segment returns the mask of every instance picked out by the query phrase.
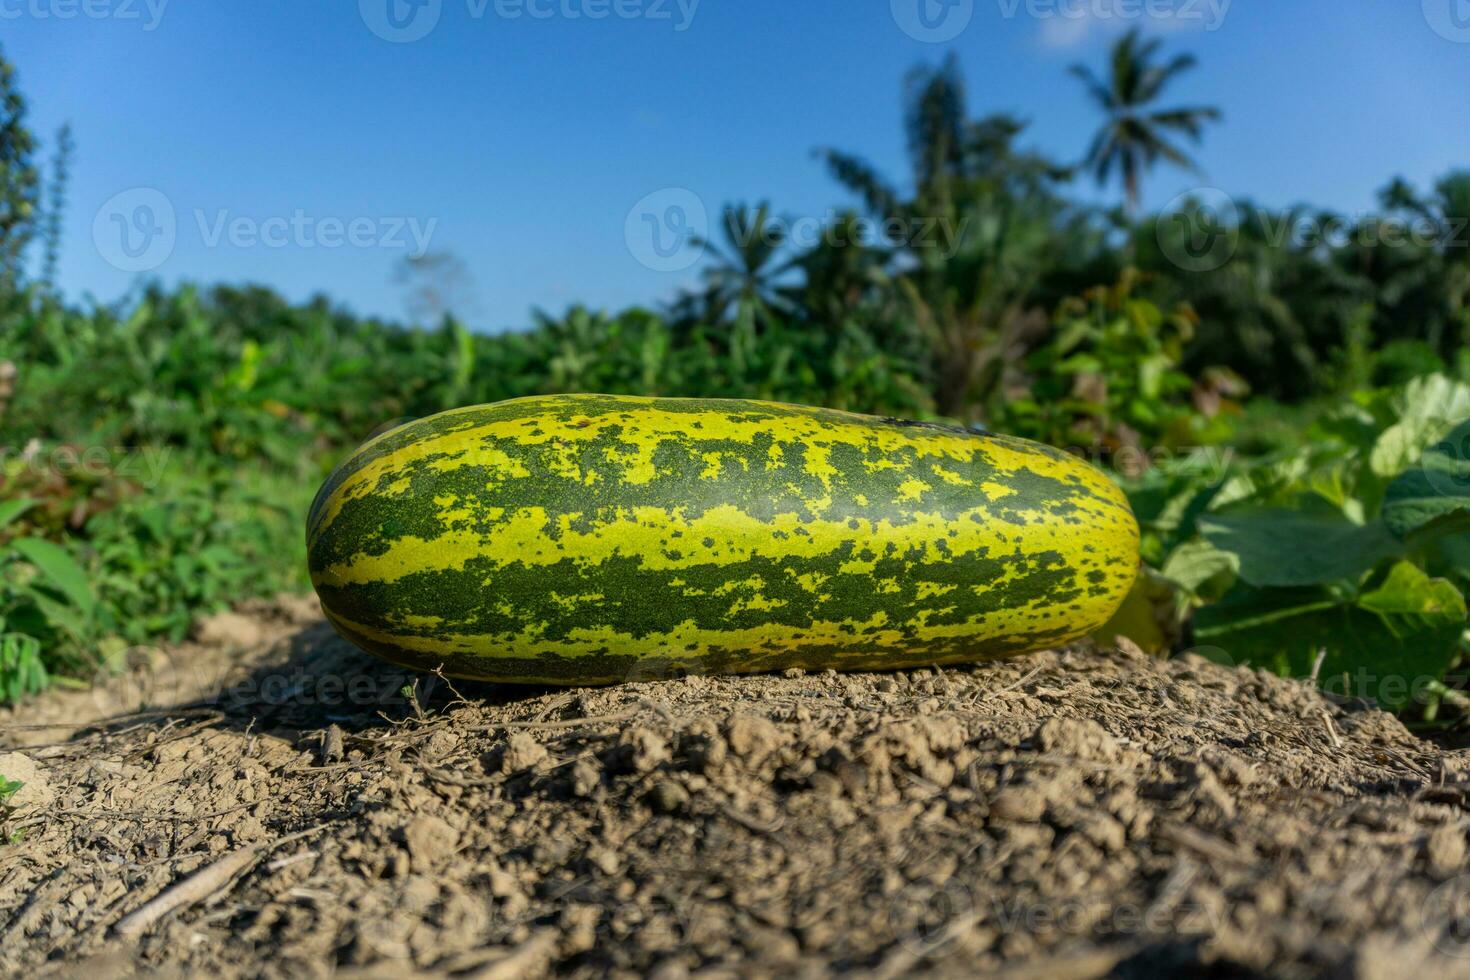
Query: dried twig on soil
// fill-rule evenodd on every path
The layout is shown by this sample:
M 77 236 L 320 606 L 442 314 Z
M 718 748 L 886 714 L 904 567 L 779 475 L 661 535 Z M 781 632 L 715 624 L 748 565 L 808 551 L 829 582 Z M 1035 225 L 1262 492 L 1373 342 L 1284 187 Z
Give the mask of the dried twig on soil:
M 568 693 L 562 693 L 548 698 L 535 713 L 535 720 L 545 720 L 552 714 L 571 703 L 573 696 Z
M 1321 704 L 1318 709 L 1323 725 L 1334 748 L 1340 748 L 1342 743 L 1330 714 L 1325 705 Z M 1307 683 L 1310 689 L 1315 693 L 1319 688 L 1318 682 L 1321 670 L 1328 650 L 1323 646 L 1318 651 L 1313 663 Z
M 133 719 L 165 716 L 171 718 L 193 717 L 205 714 L 217 713 L 216 709 L 202 708 L 166 708 L 126 713 L 110 717 L 104 721 L 98 720 L 79 722 L 75 720 L 58 722 L 15 724 L 7 724 L 6 729 L 13 731 L 75 728 L 79 733 L 91 729 L 100 729 L 96 734 L 120 734 L 135 730 L 137 725 L 119 729 L 101 729 L 102 725 Z
M 1039 665 L 1011 684 L 992 692 L 992 695 L 1004 693 L 1021 688 L 1033 678 L 1042 672 L 1044 665 Z
M 81 809 L 57 809 L 49 812 L 55 815 L 64 816 L 72 816 L 89 819 L 105 819 L 138 821 L 199 822 L 223 816 L 259 805 L 259 801 L 250 801 L 225 809 L 194 815 L 169 813 L 160 811 L 135 810 Z
M 340 761 L 344 755 L 343 732 L 339 725 L 334 723 L 328 726 L 320 735 L 320 756 L 323 762 L 328 764 Z
M 106 724 L 136 718 L 167 719 L 160 731 L 167 730 L 175 721 L 192 717 L 205 717 L 206 721 L 199 727 L 207 727 L 224 719 L 224 713 L 212 708 L 172 709 L 123 715 L 103 721 L 25 726 L 6 726 L 12 730 L 27 728 L 74 728 L 71 736 L 64 741 L 38 744 L 26 747 L 28 753 L 43 753 L 46 758 L 62 757 L 84 751 L 97 751 L 93 743 L 99 740 L 115 739 L 158 724 L 155 720 L 142 721 L 120 728 L 104 728 Z M 162 742 L 155 742 L 145 747 L 150 750 Z
M 420 770 L 432 780 L 463 788 L 484 788 L 496 785 L 502 780 L 480 777 L 468 777 L 433 767 L 425 766 Z
M 1223 840 L 1185 825 L 1173 824 L 1161 826 L 1155 835 L 1173 844 L 1193 851 L 1206 858 L 1238 865 L 1248 865 L 1254 860 L 1254 856 Z
M 726 806 L 721 811 L 727 818 L 756 833 L 765 834 L 773 834 L 779 831 L 784 824 L 784 819 L 779 816 L 773 821 L 768 822 L 760 820 L 736 809 L 732 806 Z
M 1312 687 L 1317 687 L 1321 669 L 1325 660 L 1327 652 L 1326 647 L 1319 648 L 1310 672 L 1309 681 Z
M 512 950 L 470 973 L 462 975 L 468 980 L 513 980 L 540 972 L 548 965 L 555 952 L 558 939 L 557 931 L 550 929 L 544 929 L 534 933 L 531 937 Z
M 890 980 L 911 974 L 923 961 L 972 929 L 984 919 L 986 910 L 978 909 L 953 919 L 928 941 L 916 946 L 900 945 L 888 954 L 883 960 L 868 976 L 870 980 Z
M 432 674 L 440 680 L 454 696 L 454 700 L 446 706 L 446 710 L 453 707 L 458 704 L 462 704 L 468 706 L 472 706 L 462 693 L 455 688 L 450 679 L 443 671 L 442 665 L 433 669 Z
M 225 888 L 239 875 L 248 870 L 274 848 L 317 832 L 325 825 L 319 826 L 285 836 L 274 841 L 251 845 L 237 850 L 184 879 L 170 886 L 157 896 L 119 921 L 114 927 L 114 933 L 123 938 L 136 938 L 144 933 L 165 916 L 179 909 L 204 901 Z
M 536 729 L 555 730 L 605 724 L 617 724 L 636 718 L 637 712 L 628 711 L 614 714 L 545 721 L 509 721 L 479 726 L 466 726 L 462 731 L 491 732 L 508 729 Z
M 171 717 L 163 727 L 158 729 L 158 735 L 168 733 L 168 738 L 157 738 L 150 742 L 146 742 L 121 757 L 125 760 L 140 759 L 162 746 L 185 739 L 207 728 L 212 728 L 226 718 L 223 711 L 214 711 L 202 721 L 176 731 L 170 730 L 179 719 Z M 143 722 L 114 731 L 97 732 L 87 736 L 88 739 L 103 739 L 116 738 L 140 728 L 152 728 L 153 722 Z M 79 744 L 78 740 L 74 738 L 71 744 Z

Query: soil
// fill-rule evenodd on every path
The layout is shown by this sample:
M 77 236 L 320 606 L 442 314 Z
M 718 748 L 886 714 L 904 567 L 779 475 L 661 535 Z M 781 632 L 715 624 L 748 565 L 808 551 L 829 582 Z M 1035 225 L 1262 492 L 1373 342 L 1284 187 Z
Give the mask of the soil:
M 203 623 L 192 643 L 132 655 L 126 672 L 0 714 L 0 772 L 26 775 L 0 843 L 0 974 L 31 977 L 127 975 L 445 977 L 903 975 L 1050 977 L 1193 975 L 1470 976 L 1470 753 L 1440 749 L 1369 706 L 1328 702 L 1305 684 L 1189 656 L 1160 662 L 1131 649 L 1073 648 L 971 667 L 889 673 L 654 679 L 594 690 L 514 689 L 409 675 L 359 654 L 333 636 L 310 600 L 283 598 Z

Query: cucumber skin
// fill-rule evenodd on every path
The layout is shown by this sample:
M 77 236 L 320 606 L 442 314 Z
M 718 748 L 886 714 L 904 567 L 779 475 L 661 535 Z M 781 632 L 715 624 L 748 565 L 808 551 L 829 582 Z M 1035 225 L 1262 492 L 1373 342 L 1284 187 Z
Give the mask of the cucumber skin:
M 333 627 L 354 644 L 391 662 L 453 676 L 515 683 L 585 685 L 695 673 L 742 673 L 790 668 L 878 669 L 990 659 L 1066 643 L 1102 626 L 1126 596 L 1138 568 L 1138 526 L 1122 493 L 1104 474 L 1073 456 L 1032 442 L 942 426 L 759 401 L 560 394 L 458 409 L 409 423 L 365 443 L 328 478 L 310 509 L 307 539 L 311 578 Z

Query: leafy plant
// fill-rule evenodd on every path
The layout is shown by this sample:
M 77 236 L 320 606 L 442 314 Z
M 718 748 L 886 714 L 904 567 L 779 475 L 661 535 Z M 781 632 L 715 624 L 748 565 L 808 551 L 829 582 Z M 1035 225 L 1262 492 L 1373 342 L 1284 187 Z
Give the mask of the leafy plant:
M 1470 422 L 1443 422 L 1442 411 L 1470 420 L 1470 388 L 1439 375 L 1412 381 L 1405 391 L 1367 394 L 1319 422 L 1310 436 L 1315 448 L 1246 464 L 1211 486 L 1187 479 L 1172 488 L 1156 476 L 1152 508 L 1144 495 L 1140 509 L 1151 541 L 1152 559 L 1180 593 L 1180 617 L 1192 613 L 1195 640 L 1224 650 L 1232 659 L 1302 676 L 1316 671 L 1323 683 L 1345 695 L 1369 698 L 1394 709 L 1435 700 L 1440 680 L 1464 652 L 1465 588 L 1470 587 L 1465 531 L 1470 528 Z
M 30 536 L 15 538 L 0 546 L 0 693 L 12 701 L 45 688 L 49 675 L 41 657 L 42 644 L 75 649 L 96 636 L 95 597 L 85 572 L 64 547 L 44 539 Z M 34 504 L 28 500 L 11 500 L 0 504 L 0 530 L 20 519 Z
M 1137 274 L 1128 273 L 1113 287 L 1096 287 L 1061 304 L 1052 338 L 1026 359 L 1027 375 L 1017 394 L 1004 400 L 994 414 L 996 428 L 1059 446 L 1103 447 L 1109 450 L 1170 448 L 1216 442 L 1230 433 L 1224 414 L 1239 410 L 1231 397 L 1243 394 L 1244 386 L 1227 371 L 1215 370 L 1197 383 L 1179 369 L 1185 347 L 1192 336 L 1197 317 L 1185 306 L 1165 315 L 1152 301 L 1134 296 Z
M 22 633 L 0 632 L 0 698 L 9 702 L 16 702 L 28 695 L 41 692 L 48 685 L 49 677 L 42 656 L 41 642 L 36 638 Z M 0 630 L 4 629 L 4 623 L 0 620 Z
M 24 783 L 6 778 L 5 774 L 0 774 L 0 841 L 7 843 L 17 843 L 21 838 L 21 832 L 9 830 L 7 824 L 14 811 L 9 803 L 23 787 Z

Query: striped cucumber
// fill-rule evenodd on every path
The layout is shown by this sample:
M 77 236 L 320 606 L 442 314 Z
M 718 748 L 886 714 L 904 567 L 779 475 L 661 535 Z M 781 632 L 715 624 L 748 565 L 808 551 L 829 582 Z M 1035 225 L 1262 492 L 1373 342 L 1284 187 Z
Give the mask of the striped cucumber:
M 741 673 L 788 668 L 874 669 L 988 659 L 1064 643 L 1103 625 L 1127 594 L 1138 567 L 1138 527 L 1125 498 L 1105 475 L 1071 455 L 1034 443 L 942 426 L 759 401 L 565 395 L 527 398 L 449 411 L 396 428 L 364 444 L 329 477 L 310 508 L 307 538 L 311 578 L 330 620 L 341 635 L 384 660 L 454 676 L 521 683 L 596 684 L 676 673 Z

